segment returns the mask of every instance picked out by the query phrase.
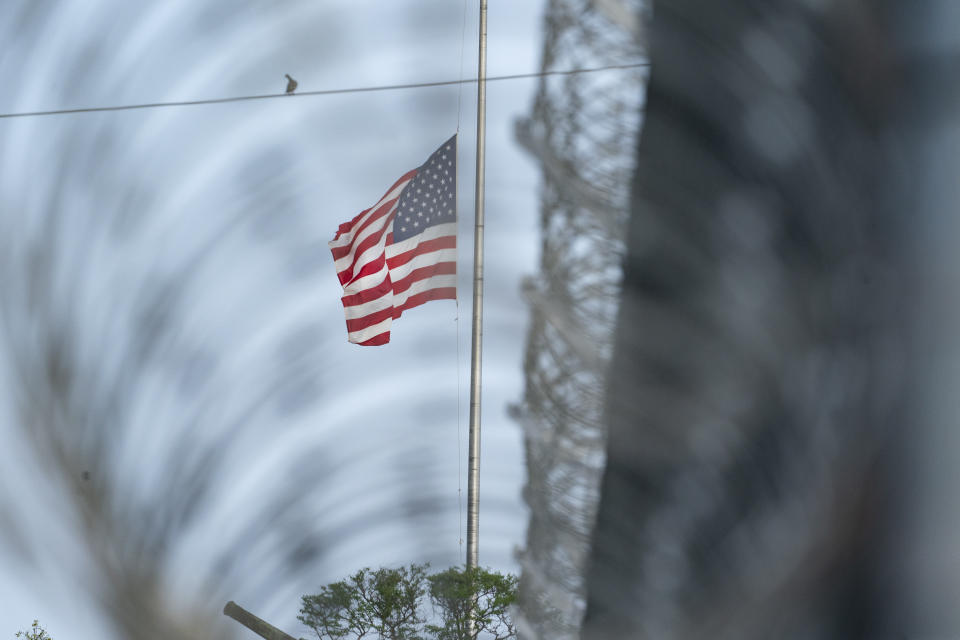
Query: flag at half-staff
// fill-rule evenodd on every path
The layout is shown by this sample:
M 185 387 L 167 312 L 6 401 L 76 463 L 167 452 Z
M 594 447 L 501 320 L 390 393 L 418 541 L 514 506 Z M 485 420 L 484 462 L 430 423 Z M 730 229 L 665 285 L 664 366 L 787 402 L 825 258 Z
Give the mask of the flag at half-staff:
M 329 242 L 339 280 L 343 288 L 343 302 L 349 342 L 369 346 L 389 343 L 392 320 L 400 317 L 402 312 L 431 300 L 456 299 L 456 134 L 436 150 L 423 165 L 404 174 L 375 205 L 340 225 L 333 240 Z

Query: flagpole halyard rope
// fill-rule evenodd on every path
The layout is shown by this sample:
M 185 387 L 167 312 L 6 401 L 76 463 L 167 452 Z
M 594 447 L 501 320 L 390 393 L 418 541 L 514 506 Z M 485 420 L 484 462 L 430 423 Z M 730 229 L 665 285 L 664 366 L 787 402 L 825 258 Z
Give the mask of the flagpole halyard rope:
M 300 91 L 290 94 L 283 93 L 254 95 L 184 101 L 159 102 L 135 104 L 9 113 L 0 113 L 0 119 L 8 119 L 107 112 L 141 110 L 159 108 L 198 106 L 262 100 L 302 98 L 306 97 L 401 90 L 426 88 L 477 83 L 477 78 L 428 82 L 307 91 Z M 494 76 L 485 78 L 486 82 L 503 81 L 544 77 L 582 74 L 614 70 L 622 70 L 649 67 L 649 62 L 618 65 L 609 65 L 597 67 Z
M 457 452 L 458 470 L 457 474 L 458 528 L 458 549 L 462 555 L 464 542 L 463 533 L 463 519 L 462 462 L 462 401 L 461 397 L 462 393 L 461 364 L 462 360 L 460 342 L 460 326 L 459 299 L 455 299 L 456 310 L 455 321 L 456 325 L 457 375 Z
M 458 553 L 463 556 L 464 537 L 463 533 L 464 521 L 463 498 L 463 464 L 462 425 L 462 390 L 461 367 L 462 358 L 461 353 L 460 339 L 459 286 L 457 286 L 458 296 L 455 300 L 456 314 L 457 384 L 457 459 L 458 463 L 457 480 Z M 461 120 L 464 71 L 464 58 L 468 2 L 463 0 L 460 58 L 458 73 L 458 77 L 461 81 L 458 85 L 457 121 L 456 125 L 457 143 L 455 148 L 456 158 L 456 165 L 459 171 L 459 136 Z M 456 209 L 459 219 L 459 189 L 460 181 L 457 179 L 455 192 L 456 204 Z
M 458 87 L 457 130 L 458 135 L 460 130 L 462 106 L 462 99 L 464 72 L 464 57 L 467 19 L 467 11 L 468 5 L 467 0 L 463 0 L 461 44 L 460 53 L 459 73 L 458 77 L 461 81 Z
M 456 365 L 457 379 L 457 457 L 458 465 L 457 478 L 458 550 L 462 556 L 464 539 L 463 532 L 464 519 L 463 502 L 463 472 L 462 417 L 462 385 L 461 368 L 462 358 L 460 341 L 461 337 L 459 295 L 460 288 L 458 283 L 455 301 L 456 347 L 457 357 Z M 460 182 L 458 178 L 455 183 L 456 187 L 455 191 L 456 207 L 458 219 L 460 214 L 459 195 Z M 456 160 L 455 165 L 459 172 L 459 134 L 455 148 Z M 459 247 L 459 222 L 458 224 L 458 243 Z

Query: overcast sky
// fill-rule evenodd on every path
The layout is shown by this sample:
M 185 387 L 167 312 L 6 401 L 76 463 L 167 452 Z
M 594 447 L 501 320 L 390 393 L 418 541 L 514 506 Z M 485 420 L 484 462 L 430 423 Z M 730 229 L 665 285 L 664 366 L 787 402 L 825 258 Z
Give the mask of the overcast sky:
M 305 633 L 295 619 L 300 595 L 363 566 L 430 560 L 436 567 L 462 563 L 466 480 L 476 89 L 468 84 L 461 93 L 454 87 L 294 98 L 208 106 L 0 121 L 0 236 L 5 254 L 4 304 L 13 318 L 0 344 L 0 433 L 5 443 L 0 466 L 0 638 L 39 618 L 56 640 L 100 640 L 110 636 L 96 603 L 93 561 L 81 534 L 68 474 L 49 472 L 50 461 L 35 455 L 17 406 L 25 386 L 11 362 L 15 354 L 42 354 L 43 333 L 31 334 L 39 318 L 14 308 L 29 250 L 54 251 L 53 313 L 40 316 L 73 336 L 84 399 L 106 394 L 142 329 L 138 301 L 159 283 L 177 290 L 170 341 L 135 376 L 111 441 L 108 468 L 91 470 L 93 487 L 101 481 L 124 499 L 118 508 L 146 513 L 171 490 L 169 460 L 183 440 L 231 439 L 242 415 L 243 435 L 221 459 L 213 499 L 165 553 L 161 583 L 174 600 L 205 598 L 203 577 L 221 576 L 220 592 L 295 635 Z M 467 6 L 438 0 L 284 2 L 216 0 L 131 3 L 118 0 L 6 1 L 1 9 L 0 113 L 282 92 L 289 72 L 304 91 L 456 79 L 476 74 L 477 3 Z M 522 543 L 527 517 L 520 494 L 525 471 L 520 430 L 505 412 L 522 394 L 522 359 L 527 317 L 518 284 L 538 263 L 538 171 L 513 140 L 513 121 L 529 111 L 536 80 L 491 83 L 488 89 L 486 282 L 480 564 L 515 572 L 514 549 Z M 421 164 L 459 126 L 460 302 L 436 301 L 403 314 L 387 347 L 361 348 L 347 343 L 337 281 L 326 245 L 338 225 L 375 202 L 402 173 Z M 490 3 L 489 75 L 525 73 L 539 70 L 542 1 Z M 244 546 L 233 537 L 292 491 L 304 492 L 301 528 L 313 533 L 319 550 L 304 567 L 281 571 L 286 522 L 265 526 L 246 565 L 212 567 L 225 545 Z M 266 388 L 278 390 L 250 409 Z

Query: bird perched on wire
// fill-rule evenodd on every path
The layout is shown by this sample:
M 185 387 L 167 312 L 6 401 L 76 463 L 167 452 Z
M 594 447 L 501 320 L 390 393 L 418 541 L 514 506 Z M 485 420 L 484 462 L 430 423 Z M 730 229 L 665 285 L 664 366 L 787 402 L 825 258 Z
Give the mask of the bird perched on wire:
M 287 74 L 284 74 L 288 81 L 286 88 L 286 93 L 291 95 L 295 91 L 298 85 L 297 81 Z

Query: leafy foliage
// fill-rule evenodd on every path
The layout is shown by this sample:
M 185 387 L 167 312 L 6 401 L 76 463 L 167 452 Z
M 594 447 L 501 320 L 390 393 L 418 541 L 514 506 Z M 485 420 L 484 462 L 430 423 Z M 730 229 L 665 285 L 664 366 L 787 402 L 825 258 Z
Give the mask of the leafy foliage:
M 38 620 L 34 620 L 29 631 L 17 631 L 14 638 L 22 638 L 25 640 L 52 640 L 43 628 L 39 624 Z
M 358 640 L 365 638 L 384 640 L 506 640 L 516 638 L 515 626 L 510 615 L 510 608 L 517 599 L 517 577 L 479 568 L 470 569 L 452 568 L 427 576 L 427 565 L 414 564 L 396 569 L 362 569 L 347 579 L 324 586 L 318 594 L 303 596 L 299 620 L 314 631 L 321 640 Z M 429 618 L 425 613 L 427 596 L 432 607 L 433 616 Z M 469 629 L 473 620 L 473 634 Z
M 319 637 L 334 640 L 366 637 L 372 633 L 385 640 L 422 640 L 418 632 L 424 622 L 420 604 L 425 591 L 426 568 L 422 565 L 411 565 L 407 568 L 372 570 L 368 568 L 361 569 L 350 578 L 324 586 L 319 594 L 303 597 L 299 620 L 315 631 Z
M 468 621 L 472 618 L 475 630 L 474 639 L 483 631 L 495 640 L 505 640 L 516 637 L 516 631 L 510 613 L 510 607 L 517 601 L 517 576 L 505 575 L 480 568 L 468 569 L 451 568 L 445 571 L 429 576 L 430 599 L 443 624 L 439 626 L 430 624 L 426 627 L 437 640 L 459 640 L 468 638 Z

